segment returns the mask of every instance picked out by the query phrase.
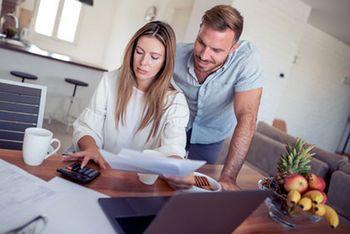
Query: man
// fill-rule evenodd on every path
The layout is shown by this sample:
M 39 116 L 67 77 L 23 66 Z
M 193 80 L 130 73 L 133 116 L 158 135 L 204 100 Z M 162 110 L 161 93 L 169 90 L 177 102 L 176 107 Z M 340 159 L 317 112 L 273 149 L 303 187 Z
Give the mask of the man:
M 219 181 L 225 191 L 237 189 L 236 178 L 243 164 L 255 130 L 258 109 L 262 92 L 262 69 L 259 57 L 254 47 L 248 42 L 239 40 L 243 27 L 243 18 L 237 10 L 227 5 L 218 5 L 207 11 L 202 18 L 198 35 L 194 44 L 177 44 L 176 64 L 174 78 L 175 83 L 184 92 L 191 111 L 190 119 L 187 129 L 189 158 L 205 160 L 209 163 L 216 163 L 225 138 L 229 137 L 233 132 L 226 161 Z M 180 178 L 173 178 L 171 185 L 178 187 L 186 183 L 186 179 Z M 191 181 L 187 178 L 187 182 Z

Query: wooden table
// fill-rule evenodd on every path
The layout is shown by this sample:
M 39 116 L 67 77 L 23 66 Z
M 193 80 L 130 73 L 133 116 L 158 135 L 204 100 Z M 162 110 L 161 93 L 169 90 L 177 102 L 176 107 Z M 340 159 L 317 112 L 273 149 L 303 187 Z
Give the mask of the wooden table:
M 158 179 L 156 183 L 151 186 L 145 185 L 138 181 L 136 173 L 123 172 L 111 169 L 105 169 L 98 178 L 86 186 L 92 189 L 110 196 L 118 197 L 129 196 L 142 196 L 171 195 L 175 192 L 169 187 L 165 181 Z M 295 229 L 288 229 L 273 221 L 269 216 L 265 204 L 261 204 L 233 233 L 324 233 L 350 233 L 350 222 L 342 217 L 340 226 L 334 230 L 329 227 L 326 221 L 322 220 L 317 223 L 300 225 Z M 47 181 L 58 175 L 56 169 L 65 165 L 60 155 L 52 156 L 48 159 L 40 166 L 29 166 L 24 163 L 22 159 L 22 152 L 18 151 L 4 150 L 0 149 L 0 158 L 6 161 L 16 165 L 30 173 L 39 177 Z M 264 177 L 251 167 L 245 164 L 239 174 L 238 179 L 238 185 L 243 189 L 257 189 L 257 181 Z M 222 169 L 222 165 L 204 165 L 199 171 L 217 179 Z M 92 164 L 88 165 L 92 167 L 96 167 Z

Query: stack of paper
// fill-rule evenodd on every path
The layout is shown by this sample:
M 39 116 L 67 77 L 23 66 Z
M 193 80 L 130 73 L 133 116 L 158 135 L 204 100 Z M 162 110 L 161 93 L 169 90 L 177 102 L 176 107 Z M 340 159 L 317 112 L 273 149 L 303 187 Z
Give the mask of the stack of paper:
M 43 215 L 42 211 L 45 210 L 44 208 L 51 203 L 55 203 L 60 197 L 57 192 L 49 187 L 46 182 L 5 161 L 0 158 L 0 233 L 4 233 L 20 226 L 26 223 L 39 215 Z
M 184 160 L 173 158 L 166 157 L 155 154 L 143 153 L 135 150 L 123 149 L 118 155 L 102 150 L 101 152 L 105 159 L 111 166 L 114 169 L 136 172 L 145 173 L 157 174 L 167 176 L 185 176 L 203 166 L 207 162 L 198 160 L 190 160 L 184 159 Z

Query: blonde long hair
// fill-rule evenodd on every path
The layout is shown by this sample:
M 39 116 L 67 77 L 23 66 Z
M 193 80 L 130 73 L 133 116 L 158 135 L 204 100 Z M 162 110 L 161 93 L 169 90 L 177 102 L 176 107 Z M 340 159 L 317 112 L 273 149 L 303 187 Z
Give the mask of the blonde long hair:
M 126 112 L 127 106 L 133 91 L 133 86 L 136 86 L 136 80 L 133 68 L 133 57 L 135 48 L 140 37 L 145 36 L 152 36 L 161 42 L 165 48 L 165 57 L 163 65 L 148 89 L 145 93 L 145 106 L 143 112 L 143 118 L 137 130 L 138 132 L 152 123 L 152 127 L 147 140 L 155 136 L 160 124 L 160 121 L 166 109 L 166 97 L 167 91 L 175 89 L 170 84 L 175 64 L 176 42 L 175 34 L 170 25 L 160 21 L 154 21 L 146 24 L 136 32 L 127 45 L 124 54 L 123 62 L 120 68 L 119 75 L 119 83 L 117 91 L 117 98 L 115 115 L 116 127 L 117 127 L 120 120 L 123 125 L 125 125 Z

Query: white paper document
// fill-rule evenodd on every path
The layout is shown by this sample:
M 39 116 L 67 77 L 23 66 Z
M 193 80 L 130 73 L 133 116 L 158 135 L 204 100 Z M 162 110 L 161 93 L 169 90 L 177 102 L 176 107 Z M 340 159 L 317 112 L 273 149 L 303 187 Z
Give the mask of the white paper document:
M 58 195 L 56 191 L 48 187 L 46 182 L 30 174 L 16 166 L 0 159 L 0 233 L 3 233 L 12 229 L 18 227 L 31 220 L 35 217 L 42 214 L 42 208 L 58 200 Z
M 54 234 L 68 233 L 87 234 L 93 234 L 98 233 L 109 234 L 116 233 L 98 203 L 98 198 L 104 197 L 108 197 L 108 196 L 67 180 L 57 177 L 56 177 L 48 182 L 49 187 L 61 193 L 61 200 L 46 207 L 45 214 L 48 218 L 48 222 L 43 234 Z
M 181 160 L 157 155 L 153 155 L 148 153 L 146 154 L 135 150 L 123 149 L 118 155 L 102 150 L 101 152 L 105 159 L 111 166 L 114 169 L 136 172 L 157 174 L 167 176 L 185 176 L 203 166 L 207 162 L 198 160 L 186 160 L 188 159 Z
M 103 212 L 98 203 L 98 198 L 108 196 L 58 177 L 54 178 L 48 182 L 30 174 L 20 168 L 1 159 L 0 160 L 0 233 L 5 233 L 23 225 L 39 215 L 46 217 L 47 222 L 42 234 L 78 233 L 90 234 L 99 233 L 116 233 Z

